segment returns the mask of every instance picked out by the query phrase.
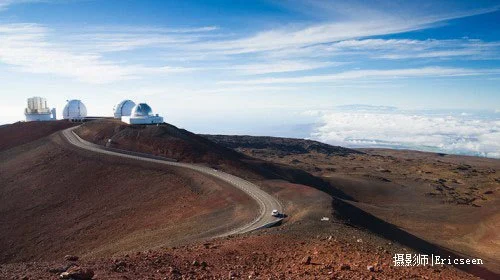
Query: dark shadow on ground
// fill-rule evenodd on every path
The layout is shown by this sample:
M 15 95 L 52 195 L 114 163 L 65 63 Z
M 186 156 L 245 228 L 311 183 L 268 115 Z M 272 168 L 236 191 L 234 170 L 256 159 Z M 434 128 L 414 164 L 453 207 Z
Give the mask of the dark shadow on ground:
M 426 241 L 401 229 L 394 225 L 384 221 L 364 211 L 344 200 L 334 197 L 332 204 L 336 212 L 335 214 L 338 218 L 343 220 L 348 224 L 358 227 L 364 228 L 374 233 L 399 243 L 428 255 L 435 254 L 447 259 L 449 255 L 452 259 L 457 258 L 467 258 L 467 256 L 463 256 L 446 248 L 441 247 Z M 500 279 L 500 274 L 495 273 L 479 265 L 453 265 L 456 267 L 464 271 L 484 279 Z

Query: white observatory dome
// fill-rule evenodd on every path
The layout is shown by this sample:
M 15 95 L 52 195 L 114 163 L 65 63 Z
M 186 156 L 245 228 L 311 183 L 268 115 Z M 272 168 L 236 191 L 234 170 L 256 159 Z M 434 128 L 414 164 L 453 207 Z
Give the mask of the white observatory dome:
M 82 119 L 86 117 L 87 115 L 87 110 L 84 104 L 79 100 L 70 100 L 66 105 L 64 108 L 63 113 L 63 118 L 72 120 L 75 119 Z
M 115 105 L 113 109 L 114 113 L 114 117 L 119 119 L 123 116 L 130 116 L 133 108 L 134 108 L 136 104 L 133 101 L 129 100 L 124 100 L 119 103 Z
M 148 116 L 153 115 L 152 109 L 151 108 L 148 104 L 144 103 L 139 103 L 132 109 L 131 116 L 134 117 L 144 117 Z
M 139 103 L 133 107 L 132 111 L 130 116 L 122 116 L 121 119 L 124 122 L 130 124 L 142 124 L 146 125 L 163 123 L 163 118 L 157 114 L 153 116 L 153 111 L 149 105 L 145 103 Z

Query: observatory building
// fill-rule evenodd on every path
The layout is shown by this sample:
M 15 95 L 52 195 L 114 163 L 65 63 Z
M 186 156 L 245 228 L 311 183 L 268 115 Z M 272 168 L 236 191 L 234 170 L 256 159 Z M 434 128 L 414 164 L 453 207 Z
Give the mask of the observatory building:
M 56 112 L 55 108 L 50 109 L 47 105 L 46 99 L 41 97 L 33 97 L 27 99 L 27 108 L 25 108 L 25 113 L 26 121 L 48 121 L 56 119 Z
M 79 100 L 69 100 L 64 108 L 63 113 L 63 118 L 69 120 L 73 120 L 82 121 L 87 115 L 87 110 L 84 104 Z
M 154 124 L 163 123 L 163 117 L 159 116 L 158 114 L 154 115 L 152 110 L 150 106 L 148 104 L 144 103 L 140 103 L 136 105 L 135 105 L 132 110 L 130 116 L 122 116 L 121 119 L 124 122 L 130 124 Z
M 123 100 L 114 106 L 113 110 L 114 112 L 114 118 L 119 119 L 120 119 L 124 116 L 130 116 L 133 108 L 134 108 L 136 104 L 133 101 L 129 100 Z

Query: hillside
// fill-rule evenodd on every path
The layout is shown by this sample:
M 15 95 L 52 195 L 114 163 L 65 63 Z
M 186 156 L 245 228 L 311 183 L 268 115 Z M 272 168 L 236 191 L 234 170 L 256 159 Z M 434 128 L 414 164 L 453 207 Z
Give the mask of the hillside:
M 64 141 L 58 133 L 0 152 L 0 244 L 0 263 L 10 262 L 59 259 L 68 254 L 76 254 L 83 257 L 110 256 L 116 253 L 131 252 L 178 244 L 208 237 L 249 221 L 257 214 L 257 204 L 246 195 L 225 183 L 192 171 L 109 157 L 105 158 L 73 147 Z M 9 133 L 24 132 L 26 128 L 17 123 L 14 128 L 8 128 Z M 54 126 L 51 122 L 36 124 L 50 127 L 41 129 L 45 131 Z M 33 123 L 25 123 L 29 129 Z
M 284 155 L 296 154 L 319 153 L 328 155 L 345 156 L 352 154 L 359 154 L 362 152 L 338 146 L 333 146 L 316 141 L 310 140 L 290 138 L 285 138 L 262 136 L 214 135 L 201 135 L 204 137 L 225 147 L 231 148 L 239 151 L 245 149 L 251 149 L 255 153 L 271 154 L 279 156 Z
M 52 121 L 41 124 L 38 122 L 18 122 L 13 124 L 5 125 L 0 125 L 0 134 L 2 138 L 0 142 L 0 151 L 2 151 L 10 148 L 36 140 L 49 135 L 57 131 L 70 127 L 74 126 L 76 124 L 63 120 L 58 121 Z
M 120 149 L 147 153 L 174 159 L 179 161 L 186 162 L 213 164 L 219 164 L 225 161 L 236 161 L 242 158 L 242 155 L 188 131 L 169 124 L 164 124 L 157 126 L 127 125 L 118 120 L 99 120 L 91 122 L 85 123 L 79 127 L 76 131 L 83 139 L 97 144 L 104 145 Z M 111 139 L 110 143 L 107 142 Z
M 487 262 L 487 266 L 499 272 L 500 262 L 498 255 L 500 248 L 500 234 L 497 229 L 500 225 L 500 179 L 499 175 L 500 160 L 484 158 L 438 154 L 412 151 L 381 149 L 361 149 L 361 153 L 335 154 L 313 150 L 299 153 L 285 145 L 277 146 L 276 141 L 270 142 L 266 137 L 206 136 L 211 139 L 223 139 L 220 143 L 229 143 L 228 146 L 247 155 L 282 165 L 286 165 L 303 170 L 330 183 L 351 198 L 350 204 L 425 240 L 465 255 L 483 257 Z M 370 227 L 362 220 L 357 220 L 358 224 Z M 294 142 L 284 138 L 287 143 L 301 143 L 300 139 Z M 245 140 L 238 145 L 240 139 Z
M 247 147 L 238 152 L 202 137 L 168 124 L 153 126 L 128 126 L 118 121 L 101 120 L 86 123 L 77 129 L 79 136 L 97 144 L 169 157 L 182 162 L 194 162 L 228 172 L 251 181 L 282 202 L 287 217 L 280 226 L 238 236 L 205 241 L 205 238 L 252 219 L 256 213 L 255 202 L 221 182 L 182 169 L 162 167 L 90 153 L 71 146 L 58 133 L 0 152 L 0 179 L 3 186 L 0 195 L 1 236 L 3 253 L 0 266 L 0 278 L 58 279 L 57 268 L 69 264 L 61 258 L 68 253 L 82 257 L 78 265 L 94 270 L 98 279 L 201 278 L 220 279 L 229 276 L 239 278 L 373 278 L 410 278 L 416 275 L 429 278 L 452 279 L 475 279 L 473 277 L 452 267 L 392 267 L 394 253 L 415 252 L 455 254 L 397 228 L 369 212 L 360 201 L 364 197 L 313 169 L 304 168 L 309 165 L 305 160 L 290 164 L 291 157 L 315 159 L 314 155 L 322 155 L 327 159 L 341 158 L 349 161 L 356 157 L 368 155 L 347 149 L 326 146 L 304 141 L 301 152 L 280 151 L 281 156 L 271 153 L 260 159 Z M 463 269 L 491 279 L 492 272 L 476 266 Z M 34 265 L 27 261 L 42 260 Z M 373 184 L 379 179 L 367 178 Z

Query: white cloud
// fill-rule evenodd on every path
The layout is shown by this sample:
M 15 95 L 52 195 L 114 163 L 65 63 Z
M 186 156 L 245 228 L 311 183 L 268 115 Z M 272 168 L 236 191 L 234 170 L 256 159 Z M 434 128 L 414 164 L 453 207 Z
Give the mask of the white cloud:
M 278 50 L 297 47 L 303 47 L 311 45 L 338 41 L 369 36 L 393 34 L 408 31 L 417 30 L 425 27 L 427 23 L 414 22 L 408 21 L 400 21 L 396 19 L 385 19 L 387 20 L 350 22 L 340 22 L 320 24 L 301 29 L 280 29 L 261 32 L 251 37 L 234 40 L 230 40 L 200 44 L 196 48 L 222 52 L 228 54 L 237 54 L 268 51 Z
M 486 156 L 489 157 L 500 158 L 500 119 L 488 119 L 471 116 L 457 115 L 432 115 L 420 113 L 412 113 L 398 112 L 394 113 L 378 112 L 362 112 L 358 111 L 344 112 L 335 112 L 329 111 L 320 115 L 318 126 L 311 137 L 331 144 L 355 147 L 372 147 L 405 148 L 429 151 Z
M 454 68 L 432 67 L 424 67 L 422 68 L 396 69 L 382 70 L 359 70 L 347 71 L 339 73 L 324 75 L 315 75 L 295 77 L 277 78 L 267 78 L 227 81 L 221 81 L 220 84 L 238 84 L 242 85 L 253 84 L 272 84 L 295 83 L 307 83 L 332 82 L 348 80 L 379 79 L 411 78 L 426 77 L 449 77 L 470 76 L 491 75 L 500 74 L 500 69 L 474 69 Z
M 129 79 L 139 78 L 141 75 L 175 73 L 194 70 L 189 68 L 164 66 L 160 67 L 148 67 L 141 65 L 124 65 L 105 60 L 99 53 L 86 53 L 76 52 L 49 41 L 47 37 L 49 30 L 42 26 L 34 24 L 8 24 L 6 25 L 0 25 L 0 62 L 13 66 L 16 70 L 25 72 L 36 73 L 45 73 L 74 78 L 84 82 L 93 83 L 106 83 Z
M 424 40 L 398 39 L 349 39 L 331 43 L 319 44 L 310 46 L 289 48 L 284 50 L 266 52 L 267 56 L 275 58 L 285 58 L 290 57 L 301 58 L 305 57 L 317 59 L 349 59 L 355 61 L 359 61 L 365 59 L 377 59 L 394 60 L 432 58 L 451 59 L 484 60 L 490 59 L 496 60 L 500 51 L 500 42 L 485 42 L 480 39 L 465 39 L 443 40 L 428 39 Z
M 219 27 L 213 26 L 174 28 L 144 27 L 138 26 L 100 26 L 98 27 L 85 27 L 72 32 L 70 31 L 65 34 L 65 39 L 78 48 L 86 51 L 109 52 L 126 51 L 144 48 L 175 49 L 176 54 L 183 53 L 182 48 L 187 45 L 193 44 L 200 41 L 220 37 L 221 35 L 212 31 L 218 31 Z
M 429 28 L 441 24 L 445 21 L 453 19 L 497 11 L 499 6 L 483 9 L 474 9 L 464 12 L 450 12 L 427 15 L 413 11 L 409 14 L 399 14 L 362 7 L 353 11 L 353 3 L 349 3 L 349 9 L 342 11 L 347 14 L 347 19 L 332 21 L 328 21 L 304 27 L 295 26 L 264 31 L 258 33 L 254 35 L 233 40 L 215 41 L 197 45 L 198 49 L 220 52 L 226 54 L 240 54 L 302 48 L 316 45 L 375 36 L 395 34 Z M 338 6 L 338 4 L 328 4 L 328 6 Z M 363 18 L 358 15 L 367 13 Z
M 12 5 L 19 4 L 27 3 L 40 2 L 50 2 L 50 0 L 0 0 L 0 11 L 1 11 L 7 8 Z
M 366 61 L 359 54 L 378 59 L 400 60 L 409 58 L 466 57 L 497 59 L 500 43 L 464 39 L 452 40 L 360 39 L 367 37 L 391 34 L 433 27 L 445 20 L 494 11 L 497 7 L 481 10 L 472 9 L 466 12 L 434 15 L 420 14 L 410 17 L 381 10 L 365 9 L 349 3 L 342 7 L 326 2 L 321 4 L 313 3 L 316 9 L 334 12 L 341 11 L 347 13 L 349 17 L 333 17 L 310 24 L 292 25 L 258 32 L 251 35 L 230 33 L 211 25 L 198 27 L 153 27 L 120 25 L 116 26 L 85 26 L 76 30 L 52 30 L 36 24 L 0 24 L 0 62 L 13 66 L 14 70 L 35 73 L 46 73 L 75 79 L 89 83 L 106 83 L 170 73 L 183 73 L 196 70 L 212 70 L 199 77 L 209 79 L 217 84 L 253 85 L 283 83 L 322 83 L 351 80 L 357 82 L 364 79 L 391 79 L 396 78 L 488 75 L 495 71 L 437 67 L 426 67 L 407 69 L 390 69 L 352 70 L 338 73 L 333 66 Z M 305 73 L 296 73 L 297 77 L 270 78 L 273 74 L 299 72 Z M 321 72 L 331 74 L 313 75 L 307 71 L 327 67 Z M 0 6 L 6 7 L 16 1 L 0 0 Z M 267 75 L 263 77 L 249 79 L 240 75 Z M 226 81 L 217 82 L 222 76 Z M 313 5 L 307 0 L 305 6 Z M 424 65 L 437 65 L 433 62 Z
M 342 63 L 331 62 L 301 61 L 295 61 L 287 60 L 289 61 L 267 62 L 250 64 L 238 65 L 228 67 L 228 69 L 241 71 L 244 74 L 250 74 L 250 75 L 275 73 L 292 72 L 298 71 L 311 70 L 321 68 L 337 66 L 344 64 Z

